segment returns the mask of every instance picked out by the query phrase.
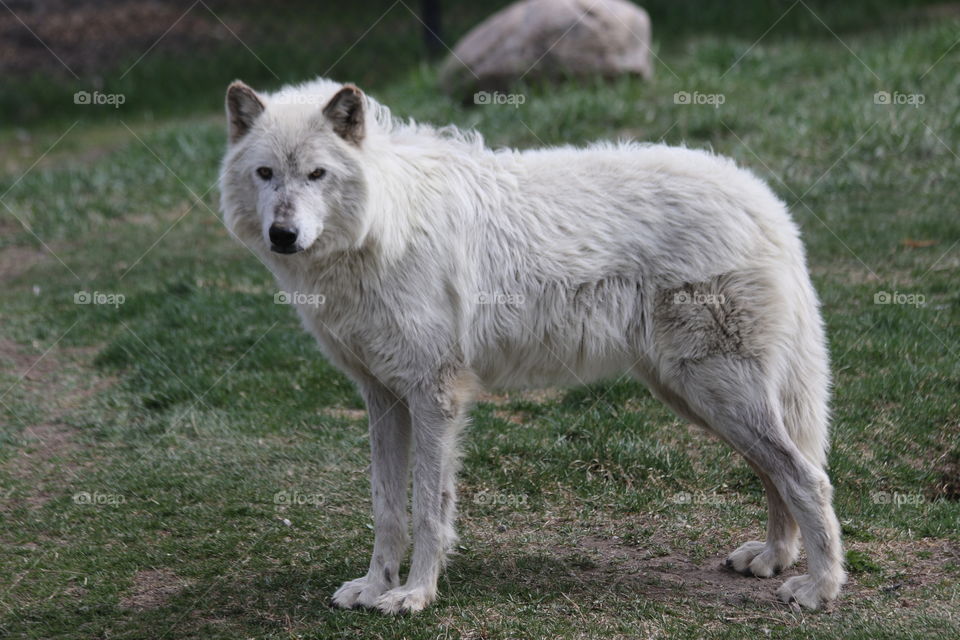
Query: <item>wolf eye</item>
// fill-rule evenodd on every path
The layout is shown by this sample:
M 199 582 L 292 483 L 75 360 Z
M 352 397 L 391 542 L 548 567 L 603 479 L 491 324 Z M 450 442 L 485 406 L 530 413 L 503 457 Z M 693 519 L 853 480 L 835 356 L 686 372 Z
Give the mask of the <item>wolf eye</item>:
M 259 177 L 264 180 L 268 180 L 272 178 L 273 174 L 272 169 L 268 167 L 260 167 L 255 171 Z
M 309 175 L 308 173 L 308 179 L 312 181 L 318 180 L 323 178 L 326 173 L 326 169 L 318 168 L 313 170 Z

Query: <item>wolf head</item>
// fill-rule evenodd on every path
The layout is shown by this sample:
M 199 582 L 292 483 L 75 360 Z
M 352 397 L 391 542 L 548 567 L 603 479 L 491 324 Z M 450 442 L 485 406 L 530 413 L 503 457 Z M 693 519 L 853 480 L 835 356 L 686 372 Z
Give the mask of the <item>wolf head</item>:
M 366 181 L 360 160 L 366 131 L 366 97 L 353 85 L 342 86 L 326 81 L 306 90 L 260 95 L 244 83 L 236 81 L 227 89 L 228 149 L 221 175 L 222 204 L 227 225 L 245 244 L 264 243 L 257 247 L 279 254 L 295 254 L 308 251 L 329 252 L 354 246 L 363 227 L 362 217 L 366 202 Z

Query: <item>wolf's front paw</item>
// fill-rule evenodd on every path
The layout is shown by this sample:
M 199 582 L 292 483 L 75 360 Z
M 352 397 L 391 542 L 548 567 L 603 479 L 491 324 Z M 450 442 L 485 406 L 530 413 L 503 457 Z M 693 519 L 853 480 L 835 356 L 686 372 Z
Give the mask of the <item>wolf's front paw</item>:
M 795 562 L 796 554 L 786 552 L 779 554 L 763 542 L 751 541 L 742 545 L 728 556 L 726 560 L 727 567 L 745 575 L 763 578 L 771 577 Z
M 811 610 L 815 610 L 825 603 L 833 600 L 837 597 L 840 587 L 840 582 L 832 581 L 828 584 L 818 583 L 811 575 L 800 575 L 789 579 L 778 589 L 777 594 L 778 599 L 785 603 L 796 602 L 803 607 Z
M 420 611 L 435 600 L 436 592 L 422 587 L 416 587 L 402 586 L 388 591 L 379 597 L 375 605 L 377 609 L 384 613 L 390 614 L 409 613 L 415 613 Z
M 381 595 L 391 587 L 381 582 L 372 581 L 365 576 L 360 578 L 346 582 L 334 593 L 332 600 L 333 604 L 342 608 L 367 607 L 373 607 Z

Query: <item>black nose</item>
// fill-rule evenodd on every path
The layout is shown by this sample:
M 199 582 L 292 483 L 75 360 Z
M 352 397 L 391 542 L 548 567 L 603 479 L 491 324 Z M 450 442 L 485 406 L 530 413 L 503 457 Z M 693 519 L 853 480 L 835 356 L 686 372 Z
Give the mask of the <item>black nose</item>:
M 269 228 L 269 237 L 272 244 L 276 247 L 282 249 L 288 249 L 293 247 L 297 240 L 298 234 L 296 227 L 275 223 Z

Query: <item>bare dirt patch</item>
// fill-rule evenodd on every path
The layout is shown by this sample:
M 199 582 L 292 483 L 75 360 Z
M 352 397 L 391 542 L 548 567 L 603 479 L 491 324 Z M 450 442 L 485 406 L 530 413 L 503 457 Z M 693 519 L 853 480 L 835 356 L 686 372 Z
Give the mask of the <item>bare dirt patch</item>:
M 8 282 L 16 279 L 37 264 L 53 259 L 51 255 L 42 248 L 15 246 L 5 247 L 0 254 L 0 282 Z
M 71 460 L 80 447 L 74 440 L 75 434 L 73 429 L 61 423 L 45 423 L 36 425 L 27 425 L 22 434 L 24 443 L 14 456 L 0 467 L 5 472 L 15 479 L 23 481 L 29 488 L 29 493 L 11 492 L 0 506 L 0 512 L 23 503 L 31 507 L 40 507 L 56 497 L 63 495 L 65 483 L 75 476 L 80 466 Z
M 598 578 L 607 578 L 612 585 L 627 585 L 643 593 L 646 597 L 665 601 L 692 597 L 701 602 L 729 605 L 760 604 L 769 606 L 777 604 L 773 587 L 785 578 L 803 573 L 806 565 L 795 566 L 783 573 L 779 579 L 766 580 L 744 576 L 726 568 L 724 564 L 725 555 L 710 557 L 702 561 L 695 561 L 672 541 L 663 538 L 641 547 L 626 544 L 622 541 L 594 536 L 587 536 L 578 540 L 578 547 L 594 559 L 597 567 L 585 570 L 586 574 Z
M 58 368 L 51 353 L 44 356 L 43 351 L 35 352 L 11 340 L 0 339 L 0 361 L 4 364 L 6 369 L 18 377 L 23 377 L 27 380 L 39 380 Z
M 676 606 L 716 607 L 723 620 L 794 625 L 808 613 L 779 602 L 774 593 L 786 578 L 806 572 L 805 553 L 797 564 L 770 580 L 744 576 L 724 567 L 725 556 L 744 541 L 763 539 L 762 522 L 743 527 L 712 517 L 708 511 L 692 510 L 681 515 L 660 513 L 610 514 L 606 517 L 593 510 L 588 522 L 555 501 L 545 512 L 531 513 L 510 509 L 472 519 L 468 505 L 460 530 L 476 558 L 471 558 L 467 579 L 488 574 L 493 557 L 500 568 L 492 583 L 504 580 L 546 594 L 560 590 L 565 598 L 593 612 L 617 611 L 618 603 L 637 597 Z M 960 574 L 960 543 L 939 539 L 902 539 L 903 532 L 879 530 L 877 540 L 847 542 L 847 548 L 864 554 L 871 561 L 867 570 L 852 571 L 839 600 L 826 607 L 827 611 L 857 615 L 879 609 L 907 618 L 938 614 L 944 599 L 930 594 L 952 591 Z
M 477 402 L 490 404 L 495 407 L 493 412 L 494 416 L 501 420 L 519 425 L 529 422 L 530 418 L 527 412 L 509 409 L 508 405 L 520 401 L 536 403 L 543 403 L 559 399 L 563 396 L 564 390 L 556 388 L 534 390 L 514 391 L 507 393 L 483 393 L 477 398 Z
M 11 468 L 15 475 L 26 477 L 52 460 L 63 458 L 77 448 L 72 430 L 62 424 L 50 423 L 35 425 L 28 425 L 24 431 L 24 447 Z
M 76 477 L 78 470 L 91 462 L 78 462 L 76 458 L 81 449 L 76 429 L 67 424 L 65 418 L 86 400 L 114 384 L 115 380 L 92 375 L 89 365 L 97 349 L 69 349 L 55 348 L 46 352 L 39 347 L 32 349 L 9 340 L 0 340 L 0 364 L 17 379 L 3 388 L 9 395 L 6 399 L 8 407 L 14 395 L 41 409 L 41 420 L 29 424 L 12 409 L 14 424 L 21 427 L 20 436 L 22 443 L 13 456 L 0 465 L 0 469 L 29 487 L 29 492 L 22 496 L 15 492 L 10 495 L 12 504 L 20 500 L 31 506 L 41 506 L 57 495 L 62 495 L 65 483 Z
M 0 71 L 11 74 L 51 73 L 65 77 L 69 75 L 66 66 L 79 75 L 95 74 L 122 61 L 131 64 L 155 44 L 155 49 L 185 53 L 202 51 L 233 36 L 230 31 L 243 35 L 244 26 L 231 18 L 224 24 L 201 6 L 190 9 L 190 4 L 137 0 L 103 3 L 52 0 L 46 2 L 15 5 L 16 15 L 8 11 L 0 16 Z M 56 52 L 56 57 L 50 54 L 47 47 Z
M 178 577 L 173 571 L 167 569 L 140 570 L 134 577 L 131 590 L 119 602 L 121 608 L 137 611 L 144 611 L 158 608 L 164 605 L 175 595 L 184 589 L 190 583 Z
M 945 2 L 909 10 L 905 12 L 907 16 L 934 19 L 951 19 L 960 16 L 960 3 L 952 2 Z
M 874 574 L 888 578 L 878 586 L 871 588 L 877 592 L 888 594 L 896 592 L 904 595 L 913 590 L 938 584 L 944 580 L 955 581 L 960 573 L 960 543 L 939 539 L 924 538 L 915 540 L 886 539 L 866 542 L 862 541 L 849 541 L 846 545 L 849 550 L 864 552 L 879 568 Z M 888 531 L 889 536 L 898 535 L 896 531 Z
M 116 381 L 111 378 L 102 378 L 92 373 L 92 360 L 100 347 L 66 348 L 57 346 L 49 347 L 35 345 L 31 348 L 8 339 L 0 339 L 0 363 L 18 379 L 13 386 L 31 396 L 36 395 L 46 408 L 53 409 L 53 419 L 60 418 L 68 410 L 76 407 L 79 402 L 105 389 Z

